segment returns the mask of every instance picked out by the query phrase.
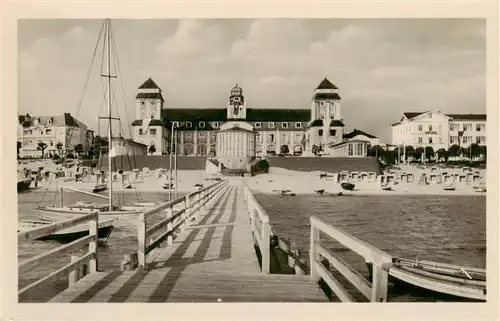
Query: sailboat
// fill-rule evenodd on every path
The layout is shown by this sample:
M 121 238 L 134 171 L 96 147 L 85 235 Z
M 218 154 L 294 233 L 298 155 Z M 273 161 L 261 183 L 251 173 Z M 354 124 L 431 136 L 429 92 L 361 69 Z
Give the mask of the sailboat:
M 146 210 L 146 209 L 156 205 L 155 203 L 139 203 L 132 206 L 118 206 L 113 203 L 112 168 L 112 164 L 111 159 L 113 155 L 112 140 L 112 120 L 120 119 L 112 116 L 112 98 L 113 92 L 111 89 L 111 79 L 118 76 L 111 74 L 111 55 L 112 46 L 111 41 L 115 41 L 111 36 L 111 26 L 110 19 L 106 19 L 103 23 L 97 44 L 99 44 L 102 33 L 104 32 L 104 48 L 103 55 L 107 51 L 107 73 L 99 75 L 107 80 L 107 93 L 106 98 L 108 115 L 105 117 L 99 117 L 99 119 L 103 118 L 108 120 L 108 149 L 109 153 L 108 158 L 108 173 L 107 177 L 108 183 L 97 181 L 92 192 L 85 191 L 65 186 L 60 186 L 60 206 L 37 206 L 38 211 L 43 214 L 42 218 L 53 219 L 66 219 L 76 214 L 85 214 L 98 209 L 100 215 L 108 216 L 110 218 L 122 218 L 125 216 L 133 216 Z M 63 205 L 63 190 L 69 190 L 74 192 L 108 200 L 108 204 L 80 201 L 74 204 Z M 108 190 L 108 197 L 97 193 Z

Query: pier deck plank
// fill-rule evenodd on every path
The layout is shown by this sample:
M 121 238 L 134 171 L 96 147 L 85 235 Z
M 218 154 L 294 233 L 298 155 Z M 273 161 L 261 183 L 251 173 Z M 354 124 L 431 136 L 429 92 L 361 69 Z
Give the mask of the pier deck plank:
M 209 203 L 202 211 L 197 222 L 192 222 L 190 227 L 177 235 L 173 244 L 156 249 L 148 256 L 148 270 L 99 272 L 87 276 L 66 290 L 52 298 L 49 302 L 273 302 L 324 302 L 329 301 L 316 282 L 310 281 L 308 276 L 282 275 L 262 275 L 254 247 L 254 242 L 243 193 L 243 188 L 240 181 L 230 183 L 219 199 Z

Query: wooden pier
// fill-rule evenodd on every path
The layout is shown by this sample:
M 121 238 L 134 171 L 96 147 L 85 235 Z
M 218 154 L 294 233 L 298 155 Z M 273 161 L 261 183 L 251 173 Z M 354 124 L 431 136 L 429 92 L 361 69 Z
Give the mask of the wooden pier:
M 138 244 L 137 251 L 128 255 L 120 271 L 100 271 L 98 265 L 95 231 L 85 238 L 60 247 L 63 253 L 90 243 L 89 253 L 82 258 L 72 257 L 72 262 L 42 280 L 19 291 L 19 302 L 35 301 L 29 294 L 30 289 L 39 287 L 65 275 L 71 276 L 68 288 L 52 298 L 40 298 L 38 302 L 248 302 L 312 302 L 353 301 L 351 297 L 323 264 L 326 259 L 372 302 L 386 302 L 387 282 L 387 273 L 391 257 L 315 218 L 311 218 L 311 262 L 309 266 L 298 257 L 298 252 L 290 248 L 290 243 L 278 238 L 273 232 L 267 215 L 243 180 L 231 178 L 214 184 L 198 191 L 140 214 L 137 221 Z M 375 266 L 375 286 L 354 271 L 347 264 L 319 244 L 320 231 L 359 253 Z M 271 274 L 271 253 L 274 249 L 281 248 L 289 257 L 288 261 L 295 270 L 296 274 Z M 20 263 L 20 268 L 44 262 L 57 255 L 57 249 Z M 20 233 L 19 240 L 24 240 L 68 226 L 71 222 L 67 221 L 45 231 Z M 90 221 L 90 228 L 95 229 L 96 213 L 92 213 L 76 222 Z M 151 225 L 147 219 L 154 214 L 162 214 L 165 218 Z M 328 285 L 337 296 L 327 296 L 319 281 Z M 82 265 L 90 261 L 90 273 L 82 275 Z

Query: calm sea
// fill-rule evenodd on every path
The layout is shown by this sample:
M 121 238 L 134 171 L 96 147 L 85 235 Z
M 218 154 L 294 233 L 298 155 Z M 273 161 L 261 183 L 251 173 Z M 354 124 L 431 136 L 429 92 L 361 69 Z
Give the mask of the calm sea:
M 256 195 L 259 201 L 269 213 L 273 230 L 281 236 L 288 237 L 295 242 L 307 258 L 310 231 L 309 216 L 314 215 L 395 256 L 411 259 L 417 257 L 421 260 L 425 259 L 484 268 L 486 264 L 486 198 L 482 196 L 354 196 L 337 197 L 309 195 L 290 197 L 270 195 Z M 118 269 L 124 254 L 135 250 L 137 245 L 136 232 L 134 228 L 115 228 L 106 245 L 99 248 L 99 269 Z M 18 194 L 19 213 L 18 220 L 36 218 L 38 214 L 35 208 L 39 205 L 47 205 L 58 204 L 58 194 L 54 192 L 45 193 L 38 191 Z M 22 287 L 70 262 L 70 256 L 62 256 L 59 260 L 35 269 L 20 276 L 18 284 Z M 59 243 L 47 241 L 33 241 L 19 244 L 18 258 L 22 260 L 60 245 Z M 168 200 L 168 193 L 138 193 L 117 193 L 115 199 L 119 199 L 121 204 L 129 205 L 139 201 L 153 201 Z M 366 269 L 363 259 L 348 252 L 342 252 L 341 256 L 365 275 Z M 391 301 L 434 301 L 432 297 L 399 293 L 392 296 Z M 80 200 L 96 200 L 91 197 L 65 192 L 65 203 L 73 203 Z M 64 279 L 53 286 L 56 293 L 67 285 Z M 329 246 L 334 249 L 341 249 L 332 242 Z

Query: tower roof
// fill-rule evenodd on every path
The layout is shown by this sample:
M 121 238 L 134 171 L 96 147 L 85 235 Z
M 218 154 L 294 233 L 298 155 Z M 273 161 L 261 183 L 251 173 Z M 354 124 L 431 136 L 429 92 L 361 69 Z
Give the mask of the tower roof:
M 338 89 L 338 87 L 333 84 L 325 77 L 321 82 L 316 89 Z
M 158 85 L 153 81 L 151 77 L 150 77 L 138 88 L 141 89 L 160 89 Z
M 241 87 L 237 84 L 231 89 L 231 96 L 241 96 L 243 95 L 243 91 Z

